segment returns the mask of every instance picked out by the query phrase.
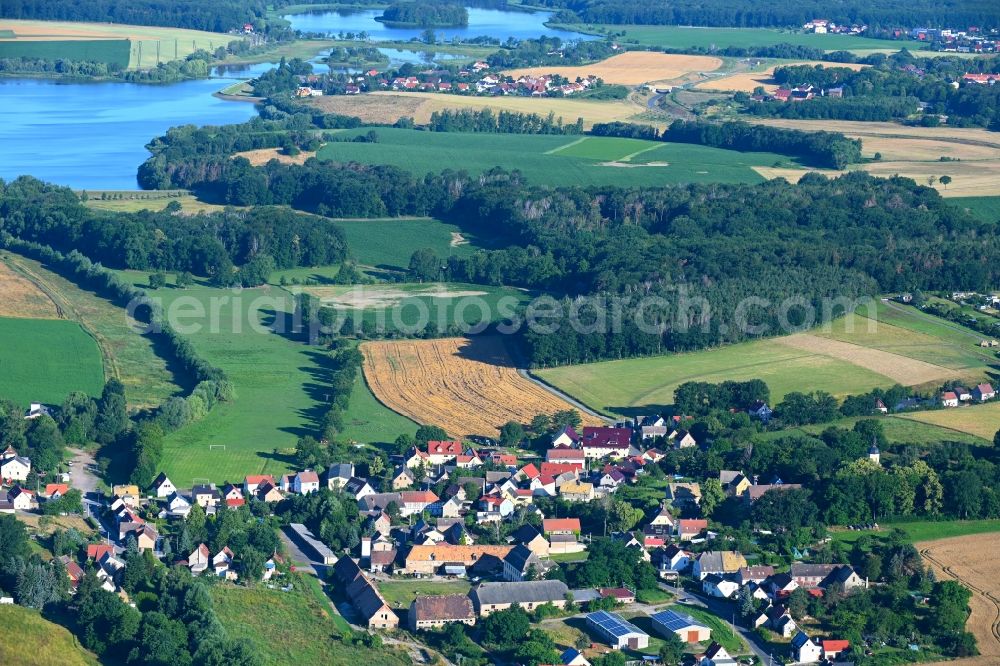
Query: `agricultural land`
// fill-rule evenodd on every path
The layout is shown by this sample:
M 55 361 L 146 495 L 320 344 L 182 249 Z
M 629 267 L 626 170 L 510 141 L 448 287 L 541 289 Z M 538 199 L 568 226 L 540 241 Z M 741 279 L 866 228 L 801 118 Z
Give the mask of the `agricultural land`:
M 766 63 L 756 70 L 736 73 L 713 78 L 696 84 L 693 88 L 699 90 L 706 90 L 732 92 L 744 92 L 751 93 L 758 87 L 763 87 L 766 92 L 772 92 L 780 86 L 773 78 L 775 68 L 781 66 L 818 65 L 829 67 L 831 63 L 816 61 L 782 61 L 777 64 L 771 65 Z M 844 63 L 837 63 L 836 67 L 844 67 L 855 70 L 860 70 L 864 65 Z
M 972 591 L 970 602 L 971 614 L 965 628 L 976 636 L 980 656 L 959 662 L 965 664 L 994 664 L 1000 657 L 1000 588 L 998 574 L 1000 570 L 996 547 L 996 534 L 984 533 L 918 542 L 916 546 L 925 560 L 934 570 L 940 580 L 956 579 Z
M 474 134 L 378 128 L 379 143 L 336 142 L 327 144 L 318 153 L 319 159 L 343 162 L 351 161 L 374 164 L 393 164 L 419 175 L 440 171 L 443 165 L 477 174 L 498 166 L 510 170 L 518 170 L 532 183 L 554 185 L 593 185 L 648 186 L 696 182 L 757 183 L 765 179 L 756 171 L 784 163 L 787 169 L 796 169 L 796 163 L 786 156 L 770 153 L 746 153 L 703 146 L 624 138 L 529 135 Z M 348 137 L 366 132 L 353 130 L 343 134 Z M 480 150 L 467 150 L 472 141 Z
M 430 218 L 394 218 L 392 219 L 338 220 L 334 223 L 343 230 L 349 248 L 353 257 L 366 266 L 396 270 L 404 270 L 408 267 L 411 254 L 420 249 L 433 249 L 439 257 L 458 256 L 468 256 L 483 246 L 478 239 L 454 225 Z M 391 237 L 392 242 L 388 243 L 384 240 Z
M 715 71 L 723 65 L 722 59 L 708 56 L 681 55 L 636 51 L 620 53 L 607 59 L 593 64 L 568 67 L 549 67 L 543 66 L 517 69 L 504 72 L 515 79 L 524 76 L 540 76 L 548 74 L 555 74 L 573 80 L 593 75 L 610 84 L 637 85 L 650 82 L 671 81 L 685 79 L 691 74 Z
M 992 358 L 976 346 L 981 337 L 970 331 L 953 329 L 949 323 L 911 309 L 898 310 L 880 303 L 877 325 L 870 329 L 868 317 L 844 317 L 814 331 L 695 352 L 536 370 L 540 378 L 597 410 L 614 414 L 623 414 L 671 404 L 674 389 L 683 382 L 762 379 L 770 386 L 775 402 L 791 391 L 825 391 L 840 397 L 898 383 L 911 386 L 938 383 L 947 379 L 983 380 Z
M 438 424 L 453 436 L 472 434 L 495 436 L 502 425 L 511 419 L 525 424 L 534 416 L 573 408 L 570 404 L 521 376 L 501 339 L 494 337 L 456 338 L 416 341 L 384 341 L 363 343 L 360 348 L 365 357 L 364 367 L 365 377 L 373 392 L 384 405 L 420 423 Z M 584 423 L 599 424 L 599 419 L 584 415 Z
M 0 29 L 13 31 L 13 37 L 0 37 L 0 57 L 67 58 L 77 60 L 96 60 L 111 62 L 134 69 L 151 68 L 160 63 L 184 58 L 197 50 L 213 51 L 238 38 L 232 35 L 176 28 L 96 23 L 21 20 L 0 19 Z

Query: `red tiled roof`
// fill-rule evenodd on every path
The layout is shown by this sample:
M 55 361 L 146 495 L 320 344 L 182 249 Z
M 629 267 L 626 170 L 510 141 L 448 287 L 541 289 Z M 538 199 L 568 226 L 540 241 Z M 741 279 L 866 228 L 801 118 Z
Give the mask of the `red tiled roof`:
M 298 476 L 300 483 L 319 482 L 319 477 L 317 473 L 313 471 L 307 470 L 298 473 L 297 477 Z
M 114 548 L 112 545 L 102 544 L 89 544 L 87 547 L 87 558 L 89 559 L 100 560 L 107 552 L 114 556 Z
M 265 481 L 269 482 L 273 485 L 276 485 L 275 481 L 272 475 L 249 475 L 245 477 L 245 482 L 249 485 L 258 485 Z
M 539 476 L 540 473 L 537 467 L 533 464 L 529 463 L 519 470 L 529 479 L 533 479 Z
M 435 455 L 453 455 L 455 456 L 463 454 L 461 441 L 429 441 L 427 445 L 427 453 Z
M 581 531 L 581 524 L 579 518 L 554 518 L 543 520 L 543 532 L 564 531 Z
M 61 494 L 65 494 L 69 488 L 68 484 L 47 484 L 45 488 L 45 495 L 51 496 L 53 493 L 57 492 Z
M 850 643 L 848 640 L 823 640 L 822 643 L 823 650 L 826 652 L 840 652 L 845 650 L 849 647 Z
M 622 448 L 630 446 L 632 431 L 628 428 L 599 427 L 585 426 L 583 430 L 583 435 L 582 446 L 587 447 Z
M 440 498 L 433 492 L 428 490 L 429 491 L 404 491 L 400 493 L 401 499 L 404 503 L 431 503 L 436 501 Z
M 567 472 L 579 472 L 581 468 L 581 465 L 577 463 L 550 463 L 546 462 L 541 464 L 541 475 L 554 477 Z

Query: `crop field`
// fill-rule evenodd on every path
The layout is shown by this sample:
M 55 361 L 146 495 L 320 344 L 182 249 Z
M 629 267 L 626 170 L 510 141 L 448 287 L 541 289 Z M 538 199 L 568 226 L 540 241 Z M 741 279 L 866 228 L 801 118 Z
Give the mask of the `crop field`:
M 427 132 L 380 127 L 377 131 L 380 139 L 378 143 L 332 142 L 320 150 L 319 157 L 325 160 L 394 165 L 420 175 L 449 168 L 477 174 L 497 166 L 510 170 L 518 169 L 530 182 L 552 185 L 590 185 L 653 186 L 678 183 L 701 182 L 756 183 L 764 179 L 753 169 L 776 164 L 795 166 L 789 158 L 772 153 L 747 153 L 710 147 L 620 138 L 535 135 L 506 135 Z M 468 150 L 474 144 L 478 150 Z
M 986 533 L 918 542 L 916 546 L 923 557 L 934 570 L 939 580 L 955 579 L 959 581 L 973 592 L 970 601 L 971 614 L 965 628 L 975 634 L 981 657 L 961 663 L 995 664 L 1000 658 L 1000 576 L 1000 560 L 996 547 L 996 535 Z
M 584 125 L 587 129 L 595 123 L 627 120 L 646 109 L 626 100 L 606 101 L 596 101 L 571 98 L 537 98 L 517 96 L 487 97 L 466 96 L 440 93 L 398 92 L 374 92 L 362 95 L 332 95 L 314 99 L 310 103 L 326 113 L 338 113 L 357 116 L 366 122 L 391 124 L 402 117 L 411 117 L 419 124 L 426 124 L 435 110 L 467 108 L 477 110 L 484 108 L 539 114 L 545 117 L 550 112 L 568 124 L 572 124 L 579 118 L 584 118 Z
M 396 219 L 339 220 L 334 223 L 344 231 L 349 248 L 354 258 L 364 265 L 401 271 L 408 267 L 411 255 L 418 249 L 433 249 L 439 257 L 446 258 L 453 255 L 468 256 L 481 247 L 477 240 L 454 225 L 430 218 L 394 218 Z M 392 243 L 384 242 L 386 238 L 392 238 Z
M 325 305 L 332 307 L 344 317 L 360 318 L 386 331 L 402 330 L 412 333 L 423 330 L 428 323 L 434 324 L 442 331 L 452 324 L 474 326 L 512 316 L 519 306 L 531 298 L 531 294 L 520 289 L 453 283 L 419 284 L 367 285 L 349 286 L 308 286 L 303 290 L 315 296 Z
M 786 66 L 809 65 L 821 65 L 825 67 L 844 67 L 856 70 L 861 70 L 865 66 L 858 64 L 832 63 L 817 61 L 788 61 L 772 65 L 759 71 L 743 72 L 712 78 L 695 85 L 694 89 L 719 91 L 752 93 L 758 86 L 763 87 L 767 92 L 772 92 L 778 88 L 778 84 L 773 78 L 774 68 Z
M 30 401 L 59 405 L 71 391 L 83 391 L 91 395 L 99 395 L 104 383 L 100 352 L 94 340 L 76 322 L 64 320 L 0 318 L 0 396 L 11 399 L 26 407 Z
M 7 263 L 0 261 L 0 317 L 51 319 L 60 319 L 60 314 L 54 302 L 39 287 L 24 276 L 16 271 Z
M 299 574 L 280 580 L 281 585 L 291 582 L 295 588 L 289 592 L 260 586 L 249 588 L 227 584 L 214 585 L 210 587 L 214 608 L 229 637 L 250 642 L 258 647 L 266 666 L 282 666 L 288 664 L 328 664 L 332 666 L 356 666 L 360 664 L 384 664 L 388 666 L 402 666 L 411 662 L 406 656 L 388 646 L 381 648 L 377 654 L 363 647 L 349 644 L 341 641 L 343 620 L 335 615 L 329 604 L 305 588 L 307 582 Z M 261 612 L 248 612 L 248 609 L 261 609 Z
M 996 433 L 1000 430 L 1000 402 L 993 402 L 989 404 L 937 410 L 901 415 L 901 417 L 980 437 L 991 441 Z
M 841 396 L 899 383 L 910 385 L 934 383 L 949 378 L 982 381 L 994 359 L 976 346 L 981 336 L 933 316 L 883 301 L 877 304 L 877 320 L 870 329 L 868 318 L 861 315 L 839 319 L 806 333 L 681 354 L 559 367 L 535 371 L 541 378 L 593 408 L 609 413 L 624 414 L 642 407 L 670 405 L 675 387 L 686 381 L 710 381 L 762 379 L 770 386 L 775 403 L 788 392 L 822 390 Z M 953 428 L 974 435 L 983 436 L 967 429 Z
M 516 69 L 504 73 L 517 79 L 521 75 L 536 76 L 555 74 L 565 77 L 571 81 L 593 75 L 610 84 L 637 85 L 648 82 L 673 80 L 682 78 L 693 73 L 710 72 L 719 69 L 724 62 L 716 57 L 669 54 L 637 51 L 631 51 L 616 55 L 599 62 L 587 65 L 564 67 L 535 67 Z
M 65 628 L 42 617 L 38 611 L 23 606 L 11 604 L 0 606 L 0 624 L 5 628 L 0 634 L 0 663 L 9 664 L 20 664 L 24 666 L 96 666 L 100 663 L 95 655 L 85 650 L 73 634 Z
M 925 445 L 935 445 L 947 441 L 964 443 L 974 446 L 992 445 L 992 441 L 969 434 L 906 418 L 901 415 L 887 415 L 841 418 L 829 423 L 806 425 L 784 430 L 760 433 L 755 438 L 762 440 L 780 439 L 790 434 L 799 434 L 817 436 L 830 427 L 852 429 L 858 420 L 876 418 L 882 425 L 884 436 L 888 442 Z
M 129 40 L 94 40 L 42 41 L 0 38 L 0 58 L 24 58 L 54 60 L 61 59 L 100 62 L 124 68 L 129 64 L 131 46 Z
M 796 129 L 837 131 L 863 141 L 863 156 L 871 158 L 878 152 L 882 159 L 851 167 L 884 177 L 898 175 L 911 178 L 920 184 L 933 186 L 944 197 L 968 198 L 972 197 L 991 198 L 1000 194 L 1000 137 L 995 133 L 983 129 L 942 127 L 936 128 L 907 127 L 893 123 L 823 120 L 748 119 L 753 122 Z M 784 177 L 793 183 L 810 170 L 804 169 L 773 168 L 767 166 L 754 169 L 765 178 Z M 939 179 L 946 174 L 953 181 L 944 186 Z
M 498 336 L 471 339 L 459 338 L 413 341 L 383 341 L 362 343 L 361 350 L 365 356 L 364 371 L 368 385 L 383 404 L 419 423 L 439 425 L 452 436 L 475 434 L 496 436 L 501 425 L 510 420 L 528 424 L 534 415 L 570 409 L 570 405 L 553 394 L 519 375 L 503 342 Z M 600 424 L 599 420 L 584 414 L 583 423 Z
M 762 28 L 714 28 L 652 25 L 620 25 L 582 24 L 578 25 L 562 25 L 558 27 L 595 34 L 625 34 L 617 38 L 621 43 L 682 49 L 694 47 L 716 48 L 765 46 L 783 43 L 831 51 L 841 50 L 874 49 L 880 50 L 908 48 L 913 51 L 924 45 L 908 41 L 890 41 L 863 37 L 832 34 L 818 34 Z
M 93 360 L 99 370 L 103 366 L 103 373 L 108 377 L 117 377 L 126 386 L 126 395 L 130 406 L 137 407 L 157 405 L 178 392 L 184 379 L 174 374 L 150 338 L 137 334 L 133 327 L 136 323 L 117 305 L 48 270 L 38 262 L 18 255 L 7 253 L 1 258 L 18 273 L 38 286 L 55 304 L 62 316 L 71 321 L 58 324 L 78 323 L 82 328 L 80 333 L 99 349 Z M 81 353 L 78 363 L 89 363 L 89 355 Z M 33 347 L 32 355 L 38 348 Z
M 298 154 L 293 156 L 284 154 L 279 148 L 263 148 L 234 153 L 233 158 L 242 157 L 248 160 L 252 166 L 261 166 L 272 160 L 276 160 L 283 164 L 304 164 L 307 160 L 316 154 L 308 151 L 302 151 Z
M 212 51 L 238 38 L 231 35 L 194 30 L 175 28 L 97 23 L 0 19 L 0 31 L 9 30 L 13 32 L 13 39 L 0 37 L 0 50 L 7 44 L 25 45 L 29 43 L 43 44 L 50 43 L 59 51 L 57 55 L 33 57 L 69 57 L 75 47 L 69 46 L 65 42 L 117 42 L 117 47 L 103 46 L 92 48 L 113 49 L 119 62 L 124 66 L 135 69 L 155 67 L 159 63 L 184 58 L 197 50 Z M 24 47 L 27 49 L 43 47 Z

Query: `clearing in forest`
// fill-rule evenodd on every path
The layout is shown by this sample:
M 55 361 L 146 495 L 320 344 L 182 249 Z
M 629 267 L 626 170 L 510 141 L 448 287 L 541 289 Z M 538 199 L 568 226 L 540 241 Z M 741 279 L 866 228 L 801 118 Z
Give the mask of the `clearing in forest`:
M 693 73 L 716 71 L 724 62 L 719 58 L 707 56 L 670 54 L 640 51 L 628 51 L 589 65 L 569 66 L 539 66 L 512 70 L 504 73 L 516 79 L 521 76 L 539 76 L 551 74 L 559 75 L 572 81 L 592 75 L 596 76 L 608 84 L 639 85 L 647 82 L 675 80 Z
M 419 423 L 442 426 L 452 437 L 474 434 L 496 436 L 501 425 L 512 420 L 526 424 L 537 414 L 548 414 L 573 408 L 570 404 L 519 374 L 502 340 L 497 336 L 451 339 L 365 342 L 359 347 L 365 356 L 364 373 L 369 386 L 383 404 Z M 582 413 L 584 424 L 601 425 L 598 419 Z

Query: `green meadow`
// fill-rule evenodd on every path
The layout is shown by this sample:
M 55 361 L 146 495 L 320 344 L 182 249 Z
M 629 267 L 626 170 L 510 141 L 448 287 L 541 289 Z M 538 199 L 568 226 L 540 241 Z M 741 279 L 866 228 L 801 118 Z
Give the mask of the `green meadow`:
M 413 251 L 428 248 L 433 249 L 439 257 L 446 258 L 453 255 L 466 256 L 476 251 L 480 246 L 475 238 L 461 231 L 457 226 L 430 218 L 395 218 L 397 219 L 336 220 L 334 224 L 343 230 L 353 257 L 365 265 L 391 269 L 407 269 Z
M 450 169 L 478 174 L 498 166 L 507 170 L 519 170 L 530 182 L 555 186 L 578 185 L 651 186 L 695 182 L 758 183 L 764 179 L 751 168 L 755 166 L 796 165 L 789 157 L 771 153 L 746 153 L 689 144 L 674 144 L 625 138 L 534 135 L 513 135 L 430 132 L 392 128 L 377 128 L 379 141 L 375 143 L 330 142 L 317 153 L 320 160 L 394 165 L 418 175 Z M 341 136 L 350 137 L 367 133 L 368 129 L 343 132 Z
M 921 521 L 892 522 L 880 523 L 881 530 L 877 532 L 873 531 L 861 531 L 839 530 L 831 533 L 832 538 L 837 541 L 852 543 L 864 536 L 886 535 L 891 529 L 899 529 L 904 531 L 912 542 L 917 542 L 954 537 L 987 533 L 1000 532 L 1000 520 L 983 519 L 981 520 Z
M 83 648 L 77 638 L 64 627 L 45 618 L 36 610 L 18 605 L 11 604 L 0 606 L 0 623 L 5 628 L 0 634 L 0 663 L 45 666 L 55 665 L 64 666 L 94 666 L 101 663 L 96 656 Z
M 1000 222 L 1000 196 L 983 196 L 981 197 L 965 197 L 951 198 L 946 200 L 947 202 L 958 206 L 966 210 L 975 217 L 986 222 Z
M 795 31 L 760 28 L 725 28 L 646 25 L 623 25 L 582 24 L 557 26 L 564 28 L 592 34 L 613 34 L 624 43 L 677 49 L 700 48 L 757 47 L 784 44 L 814 48 L 828 51 L 869 49 L 899 49 L 904 47 L 914 50 L 925 46 L 915 42 L 884 40 L 864 37 L 833 34 L 818 34 Z
M 164 443 L 163 470 L 180 484 L 206 479 L 219 483 L 240 480 L 247 474 L 280 474 L 290 469 L 295 442 L 302 436 L 315 434 L 329 396 L 327 359 L 321 347 L 308 346 L 291 333 L 292 294 L 272 286 L 237 291 L 198 285 L 185 289 L 168 286 L 150 293 L 161 300 L 166 311 L 181 315 L 174 327 L 191 326 L 190 339 L 200 355 L 224 371 L 235 386 L 236 399 L 217 406 L 204 418 L 169 435 Z M 413 423 L 381 406 L 361 382 L 353 394 L 344 437 L 366 441 L 392 441 L 399 433 L 416 431 Z M 146 286 L 147 274 L 132 271 L 121 273 L 141 286 Z
M 61 404 L 66 395 L 73 391 L 83 391 L 90 395 L 99 395 L 103 387 L 104 377 L 100 351 L 96 342 L 77 322 L 68 320 L 0 318 L 0 396 L 11 399 L 25 407 L 31 402 Z
M 0 58 L 23 58 L 56 60 L 63 59 L 68 60 L 101 62 L 126 68 L 129 64 L 130 54 L 130 41 L 126 39 L 118 40 L 103 39 L 97 40 L 36 41 L 29 40 L 0 41 Z

